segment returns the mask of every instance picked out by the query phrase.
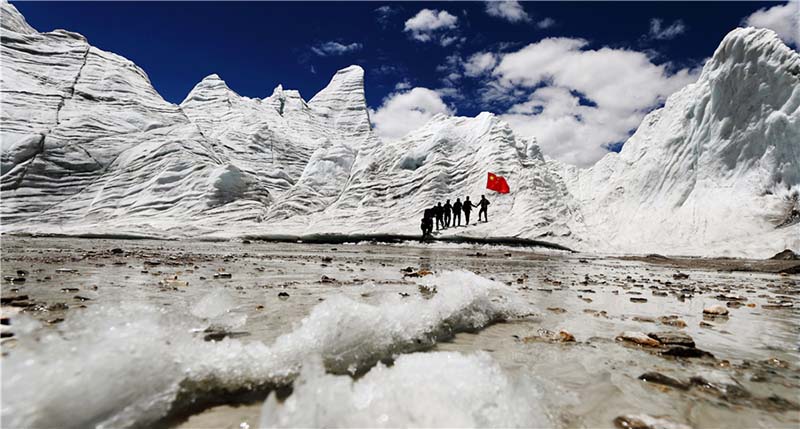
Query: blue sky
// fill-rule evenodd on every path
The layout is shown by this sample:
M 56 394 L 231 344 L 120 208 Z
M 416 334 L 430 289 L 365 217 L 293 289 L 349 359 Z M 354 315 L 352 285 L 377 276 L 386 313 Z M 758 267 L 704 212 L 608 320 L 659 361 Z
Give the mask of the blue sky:
M 94 46 L 123 55 L 144 68 L 157 90 L 168 100 L 178 104 L 198 81 L 208 74 L 217 73 L 240 95 L 266 97 L 278 83 L 297 90 L 308 100 L 325 85 L 336 70 L 355 63 L 364 67 L 367 98 L 378 133 L 395 138 L 437 112 L 473 116 L 484 110 L 506 116 L 517 130 L 538 139 L 548 154 L 581 165 L 591 164 L 609 147 L 618 146 L 648 111 L 662 102 L 665 96 L 696 78 L 697 72 L 725 35 L 758 10 L 769 14 L 761 20 L 768 25 L 786 25 L 786 11 L 771 8 L 793 7 L 781 2 L 468 2 L 68 2 L 14 2 L 32 26 L 40 31 L 63 28 L 84 34 Z M 572 116 L 578 125 L 596 121 L 585 135 L 597 135 L 597 128 L 607 124 L 615 130 L 594 140 L 590 149 L 581 144 L 562 144 L 566 140 L 582 140 L 581 135 L 559 135 L 558 115 Z M 622 105 L 607 99 L 608 93 L 620 90 L 601 83 L 588 83 L 568 77 L 578 72 L 591 76 L 605 74 L 631 80 L 631 101 Z M 649 77 L 640 92 L 635 81 L 639 75 Z M 562 58 L 572 59 L 557 67 L 551 65 Z M 543 125 L 544 111 L 551 120 Z M 605 69 L 610 63 L 621 69 Z

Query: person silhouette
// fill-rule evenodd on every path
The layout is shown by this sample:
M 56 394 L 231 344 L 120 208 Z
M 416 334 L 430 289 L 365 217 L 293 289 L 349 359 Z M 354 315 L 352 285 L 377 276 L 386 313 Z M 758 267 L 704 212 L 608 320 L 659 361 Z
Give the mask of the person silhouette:
M 431 208 L 424 210 L 423 218 L 422 219 L 420 225 L 422 232 L 422 239 L 428 238 L 432 235 L 433 225 L 433 219 L 432 221 L 433 215 Z
M 462 204 L 460 200 L 460 198 L 457 198 L 455 202 L 452 206 L 453 222 L 453 226 L 460 226 L 461 222 L 461 218 Z
M 449 228 L 451 223 L 452 215 L 452 204 L 451 204 L 449 199 L 448 199 L 443 207 L 444 211 L 444 219 L 445 227 Z
M 479 203 L 480 209 L 478 215 L 478 219 L 480 223 L 481 218 L 481 214 L 483 214 L 485 222 L 488 222 L 488 206 L 490 205 L 489 201 L 485 198 L 485 195 L 482 195 Z
M 472 204 L 468 196 L 466 198 L 465 196 L 465 201 L 463 202 L 462 209 L 464 213 L 465 219 L 465 226 L 469 226 L 469 219 L 472 208 L 477 207 L 479 206 Z
M 436 228 L 437 230 L 445 228 L 444 227 L 444 218 L 443 220 L 444 212 L 444 208 L 441 202 L 440 202 L 435 206 L 434 207 L 434 212 L 436 220 Z

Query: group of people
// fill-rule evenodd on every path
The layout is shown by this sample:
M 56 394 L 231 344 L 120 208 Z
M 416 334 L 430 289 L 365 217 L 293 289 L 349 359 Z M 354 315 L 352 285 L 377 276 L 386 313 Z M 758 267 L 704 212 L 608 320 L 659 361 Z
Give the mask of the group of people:
M 488 211 L 489 201 L 482 194 L 481 199 L 477 205 L 473 204 L 467 195 L 463 203 L 458 197 L 455 202 L 451 205 L 449 198 L 444 205 L 440 202 L 432 207 L 425 209 L 421 223 L 421 227 L 423 238 L 431 236 L 433 232 L 435 223 L 436 230 L 454 227 L 461 226 L 461 213 L 463 212 L 465 220 L 464 226 L 468 226 L 472 209 L 480 207 L 478 215 L 478 221 L 481 221 L 482 215 L 485 222 L 488 222 Z

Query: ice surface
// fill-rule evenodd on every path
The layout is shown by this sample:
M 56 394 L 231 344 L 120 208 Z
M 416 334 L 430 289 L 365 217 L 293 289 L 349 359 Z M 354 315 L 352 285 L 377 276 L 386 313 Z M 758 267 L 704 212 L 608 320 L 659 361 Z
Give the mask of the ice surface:
M 231 297 L 229 293 L 223 290 L 218 290 L 211 292 L 199 300 L 191 309 L 191 314 L 196 317 L 202 319 L 212 319 L 220 316 L 230 311 L 235 308 L 236 304 L 235 300 Z
M 128 234 L 157 236 L 230 238 L 244 235 L 418 233 L 419 217 L 434 202 L 470 195 L 476 201 L 485 191 L 487 171 L 506 176 L 513 192 L 505 195 L 490 194 L 489 223 L 448 230 L 445 234 L 543 239 L 583 251 L 767 257 L 787 248 L 800 249 L 800 57 L 768 29 L 736 29 L 725 37 L 696 82 L 670 96 L 663 108 L 650 113 L 619 154 L 611 154 L 589 169 L 581 170 L 545 159 L 535 141 L 517 138 L 507 123 L 487 112 L 472 118 L 437 116 L 399 140 L 382 141 L 371 131 L 364 91 L 364 69 L 354 65 L 338 71 L 326 87 L 306 102 L 298 92 L 278 86 L 264 99 L 243 97 L 231 90 L 219 75 L 210 75 L 197 84 L 179 106 L 166 102 L 154 89 L 144 71 L 123 57 L 92 47 L 83 36 L 63 31 L 36 33 L 13 6 L 2 0 L 2 62 L 1 198 L 2 231 L 71 234 Z
M 362 377 L 354 381 L 349 377 L 326 374 L 319 362 L 307 363 L 295 383 L 292 395 L 280 404 L 272 394 L 262 408 L 261 427 L 542 427 L 552 426 L 540 401 L 541 393 L 533 382 L 522 377 L 511 377 L 485 352 L 468 355 L 452 352 L 403 354 L 389 367 L 379 364 Z
M 311 356 L 318 356 L 329 370 L 340 373 L 366 369 L 377 361 L 400 353 L 422 349 L 457 332 L 481 328 L 492 322 L 529 313 L 530 308 L 517 300 L 506 286 L 468 272 L 450 272 L 425 279 L 424 283 L 438 291 L 432 298 L 393 296 L 373 306 L 336 295 L 317 305 L 294 330 L 280 337 L 271 345 L 226 338 L 218 342 L 205 342 L 201 331 L 214 322 L 192 316 L 223 317 L 230 308 L 221 295 L 211 295 L 200 300 L 189 313 L 176 308 L 145 305 L 96 305 L 71 315 L 57 330 L 41 330 L 21 334 L 13 353 L 3 359 L 2 386 L 3 392 L 2 421 L 3 427 L 124 427 L 149 424 L 164 416 L 179 397 L 188 401 L 207 392 L 234 392 L 241 389 L 286 384 L 296 377 L 304 362 Z

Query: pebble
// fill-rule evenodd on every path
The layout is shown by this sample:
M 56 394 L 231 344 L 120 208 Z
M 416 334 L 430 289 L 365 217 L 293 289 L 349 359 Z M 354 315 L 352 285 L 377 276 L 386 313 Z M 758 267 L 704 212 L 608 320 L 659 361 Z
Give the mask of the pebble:
M 691 429 L 691 427 L 686 425 L 673 422 L 665 419 L 644 414 L 639 414 L 637 415 L 627 415 L 619 416 L 614 419 L 614 424 L 617 428 L 624 429 Z
M 557 334 L 553 332 L 546 329 L 539 329 L 536 335 L 523 338 L 522 341 L 526 343 L 537 342 L 575 342 L 576 340 L 574 336 L 566 330 L 562 330 Z
M 673 346 L 661 352 L 662 355 L 669 356 L 677 357 L 694 358 L 701 358 L 705 357 L 714 358 L 713 354 L 710 353 L 703 350 L 692 347 L 677 346 Z
M 0 300 L 1 303 L 4 304 L 12 303 L 20 301 L 25 301 L 29 299 L 28 295 L 19 295 L 15 296 L 7 297 L 9 296 L 3 296 Z
M 692 348 L 695 347 L 695 343 L 693 339 L 688 335 L 684 333 L 680 332 L 670 331 L 660 332 L 649 333 L 648 336 L 658 341 L 663 344 L 668 345 L 676 345 L 688 347 Z
M 639 376 L 638 379 L 650 383 L 658 384 L 676 388 L 682 390 L 686 390 L 689 388 L 689 384 L 680 381 L 676 379 L 657 372 L 648 372 Z
M 659 322 L 662 324 L 676 327 L 680 328 L 684 328 L 687 326 L 686 322 L 678 318 L 678 316 L 663 316 L 659 318 Z
M 719 305 L 713 305 L 703 309 L 703 313 L 711 315 L 720 316 L 728 315 L 729 311 L 728 310 L 725 306 Z
M 646 298 L 631 297 L 630 300 L 631 302 L 638 303 L 644 303 L 648 301 Z
M 282 300 L 285 300 L 289 298 L 290 296 L 288 292 L 283 291 L 278 293 L 278 297 Z
M 623 341 L 632 342 L 640 345 L 652 347 L 657 347 L 661 345 L 659 341 L 641 332 L 633 331 L 625 331 L 618 335 L 616 338 L 617 341 Z

